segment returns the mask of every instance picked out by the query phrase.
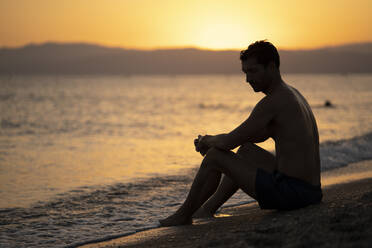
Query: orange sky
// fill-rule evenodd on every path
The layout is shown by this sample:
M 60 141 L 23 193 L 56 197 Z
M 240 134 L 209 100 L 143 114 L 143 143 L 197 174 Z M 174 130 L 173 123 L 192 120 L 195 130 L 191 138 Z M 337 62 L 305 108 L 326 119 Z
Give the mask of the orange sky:
M 372 0 L 340 0 L 336 1 L 318 0 L 279 0 L 275 1 L 255 0 L 184 0 L 25 0 L 0 0 L 0 47 L 16 47 L 31 43 L 41 43 L 49 41 L 62 42 L 86 42 L 111 46 L 146 49 L 176 47 L 198 47 L 214 49 L 240 49 L 245 47 L 253 41 L 267 38 L 280 48 L 296 49 L 301 48 L 311 48 L 357 42 L 372 41 L 371 22 Z

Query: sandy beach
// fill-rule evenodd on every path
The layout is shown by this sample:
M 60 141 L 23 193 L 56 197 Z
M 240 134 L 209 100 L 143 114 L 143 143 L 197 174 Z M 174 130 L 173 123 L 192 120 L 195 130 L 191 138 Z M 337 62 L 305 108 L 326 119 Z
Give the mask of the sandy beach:
M 240 206 L 223 208 L 219 213 L 216 218 L 195 220 L 193 225 L 188 226 L 168 227 L 156 228 L 113 240 L 81 246 L 86 248 L 90 247 L 371 247 L 372 241 L 372 160 L 352 164 L 339 169 L 322 172 L 322 181 L 324 197 L 322 203 L 293 211 L 283 211 L 261 210 L 255 202 Z

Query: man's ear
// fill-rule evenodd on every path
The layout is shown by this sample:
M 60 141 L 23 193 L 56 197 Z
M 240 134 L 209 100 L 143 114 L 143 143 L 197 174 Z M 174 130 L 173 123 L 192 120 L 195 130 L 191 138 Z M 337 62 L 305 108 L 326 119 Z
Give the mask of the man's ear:
M 276 69 L 276 65 L 274 61 L 270 61 L 268 65 L 267 64 L 267 69 L 271 70 L 269 71 L 274 71 Z
M 276 68 L 276 65 L 274 61 L 270 61 L 270 66 L 272 66 L 272 68 Z

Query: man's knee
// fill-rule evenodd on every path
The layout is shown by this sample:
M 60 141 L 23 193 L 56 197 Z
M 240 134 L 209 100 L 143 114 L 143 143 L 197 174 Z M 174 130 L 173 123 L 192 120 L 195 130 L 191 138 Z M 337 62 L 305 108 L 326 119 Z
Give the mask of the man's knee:
M 213 147 L 209 149 L 203 160 L 204 165 L 205 164 L 209 164 L 214 166 L 218 166 L 219 163 L 223 161 L 224 156 L 226 156 L 229 151 L 225 151 L 221 149 Z

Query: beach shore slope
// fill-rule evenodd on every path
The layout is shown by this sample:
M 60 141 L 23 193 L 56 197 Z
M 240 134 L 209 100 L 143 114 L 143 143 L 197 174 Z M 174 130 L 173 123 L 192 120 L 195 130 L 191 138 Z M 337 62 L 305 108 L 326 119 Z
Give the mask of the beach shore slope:
M 261 210 L 256 202 L 240 206 L 223 208 L 217 218 L 195 220 L 193 225 L 173 227 L 163 227 L 140 232 L 124 237 L 104 242 L 84 245 L 83 248 L 100 247 L 198 247 L 372 247 L 372 160 L 357 163 L 338 169 L 322 173 L 323 197 L 323 203 L 292 211 Z

